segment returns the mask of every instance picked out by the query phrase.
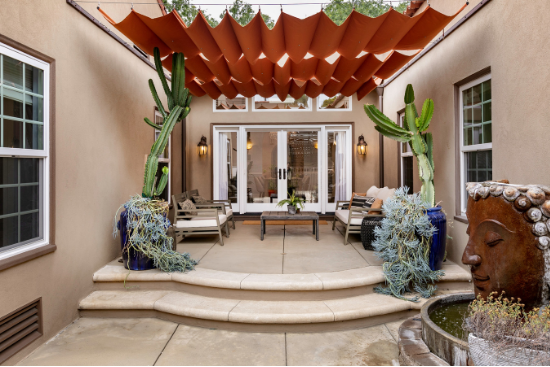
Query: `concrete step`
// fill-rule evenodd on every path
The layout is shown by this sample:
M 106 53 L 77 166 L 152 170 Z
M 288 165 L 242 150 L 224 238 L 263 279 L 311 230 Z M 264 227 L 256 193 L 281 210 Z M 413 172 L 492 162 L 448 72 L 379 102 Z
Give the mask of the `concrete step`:
M 94 284 L 94 290 L 124 290 L 125 286 L 132 289 L 162 291 L 182 292 L 199 296 L 226 299 L 266 301 L 320 301 L 355 297 L 373 293 L 373 287 L 383 283 L 385 279 L 381 266 L 370 266 L 337 272 L 302 274 L 259 274 L 230 272 L 207 269 L 198 266 L 196 270 L 185 273 L 165 273 L 156 269 L 144 271 L 127 271 L 120 263 L 112 262 L 96 272 L 93 276 Z M 443 265 L 445 275 L 437 285 L 440 291 L 467 291 L 472 289 L 470 273 L 455 264 Z
M 374 293 L 340 299 L 321 301 L 262 301 L 207 297 L 184 292 L 160 290 L 151 291 L 141 290 L 95 291 L 80 302 L 79 308 L 82 317 L 115 317 L 119 318 L 144 317 L 154 317 L 185 324 L 211 328 L 218 328 L 234 330 L 264 332 L 312 332 L 366 327 L 407 318 L 417 313 L 426 300 L 415 302 L 404 301 L 392 297 Z

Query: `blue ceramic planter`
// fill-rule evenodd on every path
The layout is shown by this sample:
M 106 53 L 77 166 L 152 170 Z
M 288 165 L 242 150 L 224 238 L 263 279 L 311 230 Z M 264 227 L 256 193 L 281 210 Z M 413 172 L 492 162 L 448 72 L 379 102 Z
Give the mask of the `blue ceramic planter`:
M 441 207 L 439 206 L 427 210 L 428 216 L 432 224 L 437 230 L 433 235 L 431 247 L 430 252 L 429 265 L 432 270 L 440 270 L 445 256 L 447 235 L 446 232 L 446 216 L 443 212 Z
M 132 249 L 124 250 L 127 240 L 128 233 L 127 232 L 127 211 L 125 210 L 120 213 L 120 219 L 117 224 L 117 228 L 118 228 L 120 232 L 121 244 L 122 255 L 124 267 L 127 269 L 137 271 L 153 269 L 154 267 L 153 260 L 149 258 L 141 253 Z

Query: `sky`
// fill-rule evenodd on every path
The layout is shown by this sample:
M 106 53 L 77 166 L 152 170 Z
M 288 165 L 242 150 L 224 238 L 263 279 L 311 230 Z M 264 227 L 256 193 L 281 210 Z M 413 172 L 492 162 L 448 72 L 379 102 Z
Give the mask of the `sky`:
M 246 2 L 253 4 L 278 4 L 276 5 L 260 5 L 262 13 L 269 15 L 272 19 L 277 20 L 281 9 L 279 4 L 283 4 L 283 9 L 285 13 L 301 18 L 307 17 L 319 12 L 321 9 L 321 5 L 290 5 L 288 4 L 305 3 L 309 3 L 313 2 L 318 3 L 324 2 L 328 4 L 329 0 L 300 0 L 296 1 L 288 0 L 249 0 Z M 193 0 L 190 2 L 194 5 L 199 6 L 218 21 L 218 19 L 220 14 L 225 11 L 225 5 L 200 5 L 203 4 L 209 4 L 232 3 L 232 0 Z M 259 5 L 253 5 L 253 8 L 257 13 Z

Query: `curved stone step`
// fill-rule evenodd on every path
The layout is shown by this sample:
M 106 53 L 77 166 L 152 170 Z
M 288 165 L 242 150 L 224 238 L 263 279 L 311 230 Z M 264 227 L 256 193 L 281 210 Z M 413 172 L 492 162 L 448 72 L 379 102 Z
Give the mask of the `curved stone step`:
M 362 295 L 366 293 L 371 293 L 374 286 L 383 283 L 385 279 L 381 266 L 371 266 L 337 272 L 305 274 L 259 274 L 228 272 L 197 267 L 196 270 L 184 273 L 164 273 L 156 269 L 144 271 L 129 271 L 123 268 L 122 264 L 112 263 L 97 271 L 93 276 L 96 290 L 111 290 L 120 289 L 124 280 L 128 286 L 136 286 L 143 290 L 163 290 L 180 291 L 200 295 L 226 298 L 268 300 L 321 300 Z M 443 267 L 445 275 L 438 284 L 440 290 L 464 290 L 471 287 L 471 274 L 454 263 Z
M 255 301 L 206 297 L 182 292 L 166 291 L 145 291 L 124 290 L 120 291 L 95 291 L 80 302 L 79 308 L 82 317 L 155 317 L 188 324 L 229 329 L 252 330 L 268 332 L 273 331 L 299 331 L 330 330 L 369 326 L 404 318 L 416 313 L 426 301 L 414 302 L 400 300 L 393 297 L 377 294 L 372 294 L 327 301 Z

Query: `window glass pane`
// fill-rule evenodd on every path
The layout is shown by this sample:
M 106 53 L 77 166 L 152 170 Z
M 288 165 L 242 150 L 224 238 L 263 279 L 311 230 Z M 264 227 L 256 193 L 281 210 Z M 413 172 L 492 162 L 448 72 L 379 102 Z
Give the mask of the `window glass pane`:
M 483 101 L 491 100 L 491 80 L 488 80 L 482 83 L 483 95 Z
M 481 126 L 476 126 L 472 128 L 473 139 L 473 143 L 474 145 L 483 143 L 482 142 L 482 130 Z
M 472 89 L 467 89 L 463 91 L 463 104 L 464 106 L 468 106 L 472 105 Z
M 37 239 L 39 236 L 40 223 L 39 222 L 39 213 L 29 213 L 31 214 L 20 215 L 20 242 L 27 241 L 33 239 Z
M 39 209 L 39 185 L 33 185 L 31 186 L 21 186 L 20 190 L 21 196 L 20 204 L 21 206 L 20 211 L 23 212 L 31 210 Z
M 306 203 L 318 203 L 318 131 L 296 131 L 287 133 L 287 183 L 288 193 L 295 192 L 296 196 L 303 198 Z
M 488 124 L 484 124 L 483 127 L 483 143 L 491 143 L 492 141 L 492 124 L 490 123 Z
M 19 159 L 20 170 L 21 174 L 21 183 L 39 183 L 39 173 L 40 175 L 39 167 L 41 160 L 37 158 L 27 158 L 23 159 Z
M 14 216 L 0 219 L 0 251 L 4 247 L 10 246 L 18 242 L 18 216 Z
M 241 95 L 239 95 L 231 100 L 222 94 L 218 99 L 215 100 L 215 109 L 218 110 L 223 111 L 227 110 L 231 111 L 238 110 L 246 111 L 246 102 L 247 98 Z
M 3 143 L 2 147 L 13 148 L 23 148 L 23 122 L 19 121 L 15 121 L 6 119 L 3 119 L 3 126 L 4 126 L 3 130 L 4 136 Z
M 492 150 L 485 151 L 469 152 L 464 153 L 465 163 L 465 174 L 467 182 L 480 182 L 490 180 L 492 179 Z
M 26 64 L 25 67 L 25 91 L 31 92 L 43 95 L 43 70 L 34 67 Z
M 19 89 L 23 89 L 23 62 L 14 59 L 9 57 L 10 56 L 3 55 L 3 81 L 5 84 Z
M 337 94 L 333 97 L 330 98 L 323 94 L 322 94 L 317 97 L 318 105 L 318 110 L 349 110 L 351 106 L 351 101 L 350 97 L 347 97 L 341 94 Z
M 301 97 L 295 100 L 292 96 L 288 95 L 284 101 L 281 101 L 276 95 L 269 98 L 265 98 L 257 95 L 254 98 L 254 106 L 255 110 L 311 110 L 311 105 L 309 97 L 305 94 Z
M 19 118 L 23 118 L 23 93 L 4 88 L 3 89 L 3 114 L 6 116 L 11 116 Z
M 15 213 L 18 211 L 18 187 L 5 187 L 0 189 L 0 196 L 1 200 L 0 211 L 0 215 L 3 215 Z
M 468 108 L 463 110 L 463 122 L 465 127 L 469 126 L 473 123 L 472 110 L 471 108 Z
M 227 134 L 229 142 L 228 153 L 228 162 L 229 166 L 228 173 L 229 177 L 228 184 L 228 199 L 233 203 L 237 203 L 237 154 L 237 132 L 232 132 Z
M 481 106 L 483 106 L 483 120 L 484 122 L 493 120 L 492 119 L 492 106 L 491 102 L 487 102 L 489 103 L 485 103 Z
M 0 157 L 0 185 L 4 185 L 17 184 L 18 182 L 18 164 L 16 159 L 5 157 Z
M 278 169 L 277 142 L 277 131 L 271 132 L 247 132 L 247 201 L 250 203 L 274 203 L 278 202 L 278 181 L 277 177 Z
M 472 102 L 473 104 L 477 104 L 481 102 L 481 84 L 478 84 L 472 88 Z
M 483 169 L 488 168 L 487 158 L 488 158 L 485 152 L 477 152 L 476 156 L 475 154 L 476 164 L 478 169 Z
M 472 129 L 470 128 L 465 128 L 464 131 L 463 138 L 464 142 L 464 146 L 467 146 L 472 145 Z
M 327 143 L 328 165 L 328 203 L 335 203 L 335 188 L 336 180 L 335 171 L 336 167 L 335 166 L 336 163 L 335 158 L 336 153 L 335 136 L 336 132 L 327 132 Z
M 43 122 L 43 98 L 30 95 L 25 95 L 25 119 Z
M 43 125 L 27 123 L 25 125 L 26 132 L 25 130 L 25 149 L 34 149 L 43 150 Z
M 483 106 L 479 105 L 472 108 L 473 118 L 473 123 L 481 123 L 482 121 L 481 114 L 482 116 L 482 107 Z

